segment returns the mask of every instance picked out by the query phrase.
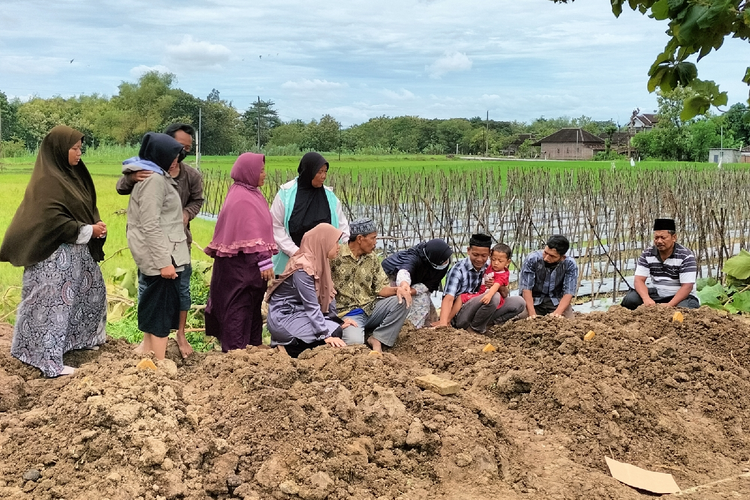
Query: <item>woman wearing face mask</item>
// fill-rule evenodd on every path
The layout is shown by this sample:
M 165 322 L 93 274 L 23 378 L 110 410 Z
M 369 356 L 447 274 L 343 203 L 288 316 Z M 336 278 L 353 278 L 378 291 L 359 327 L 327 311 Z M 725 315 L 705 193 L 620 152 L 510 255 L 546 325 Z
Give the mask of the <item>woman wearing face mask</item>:
M 135 351 L 142 354 L 153 352 L 157 360 L 164 359 L 170 330 L 177 329 L 179 324 L 180 304 L 177 277 L 191 261 L 183 224 L 182 205 L 174 180 L 170 173 L 175 171 L 185 156 L 184 146 L 168 135 L 149 132 L 143 138 L 138 156 L 123 162 L 123 175 L 145 169 L 155 173 L 134 186 L 127 209 L 127 241 L 139 272 L 138 328 L 145 333 L 143 341 Z
M 434 309 L 429 295 L 438 289 L 441 282 L 448 272 L 452 250 L 444 240 L 434 239 L 426 242 L 422 242 L 411 248 L 393 254 L 385 259 L 382 264 L 384 270 L 391 280 L 394 286 L 400 286 L 413 297 L 407 318 L 416 328 L 421 328 Z
M 274 237 L 280 251 L 273 258 L 274 272 L 277 276 L 284 270 L 287 262 L 299 249 L 304 234 L 321 223 L 328 223 L 342 231 L 344 240 L 349 238 L 349 224 L 338 199 L 330 188 L 323 185 L 330 165 L 323 156 L 315 152 L 308 152 L 302 157 L 298 169 L 298 177 L 282 185 L 271 206 Z
M 12 356 L 41 370 L 45 377 L 73 374 L 74 368 L 63 365 L 63 353 L 77 349 L 92 349 L 106 341 L 106 288 L 97 262 L 104 259 L 103 247 L 106 235 L 106 225 L 100 220 L 93 181 L 81 158 L 82 133 L 66 126 L 56 126 L 42 141 L 33 171 L 22 202 L 5 234 L 0 251 L 0 261 L 7 261 L 16 266 L 24 266 L 22 298 L 17 311 L 11 348 Z

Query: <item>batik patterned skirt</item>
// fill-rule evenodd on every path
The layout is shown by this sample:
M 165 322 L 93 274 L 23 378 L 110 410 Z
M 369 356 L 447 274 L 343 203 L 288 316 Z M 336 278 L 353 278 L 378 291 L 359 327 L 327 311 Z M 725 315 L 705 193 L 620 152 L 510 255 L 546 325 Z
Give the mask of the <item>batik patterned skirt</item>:
M 89 348 L 103 344 L 107 338 L 105 329 L 107 310 L 106 289 L 99 266 L 94 262 L 86 245 L 62 244 L 49 258 L 25 269 L 23 276 L 22 299 L 18 307 L 10 354 L 23 362 L 40 369 L 46 377 L 57 377 L 63 368 L 63 354 L 71 350 Z

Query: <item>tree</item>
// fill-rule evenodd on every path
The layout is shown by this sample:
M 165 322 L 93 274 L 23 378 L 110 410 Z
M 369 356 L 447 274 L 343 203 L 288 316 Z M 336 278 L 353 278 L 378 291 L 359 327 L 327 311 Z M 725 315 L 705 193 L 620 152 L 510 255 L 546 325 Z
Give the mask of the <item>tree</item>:
M 275 146 L 289 146 L 294 145 L 301 147 L 305 139 L 305 123 L 300 120 L 293 120 L 273 128 L 270 140 L 268 145 Z
M 7 96 L 4 92 L 0 91 L 0 117 L 2 121 L 2 134 L 0 138 L 1 141 L 7 141 L 12 139 L 18 133 L 17 126 L 17 110 L 20 105 L 20 101 L 16 99 L 8 101 Z
M 312 121 L 306 126 L 304 148 L 324 152 L 332 152 L 338 150 L 339 145 L 340 123 L 334 119 L 331 115 L 326 114 L 321 118 L 320 122 Z
M 172 106 L 175 98 L 170 91 L 176 76 L 170 73 L 160 73 L 156 71 L 150 71 L 141 76 L 136 84 L 124 82 L 119 86 L 119 94 L 113 98 L 113 105 L 122 112 L 117 118 L 119 124 L 113 134 L 120 143 L 137 143 L 145 132 L 152 131 L 161 131 L 165 125 L 165 117 Z
M 472 129 L 469 121 L 465 119 L 450 119 L 441 122 L 437 127 L 437 134 L 439 142 L 448 152 L 455 152 L 458 145 L 459 151 L 468 151 L 470 142 Z
M 648 90 L 652 92 L 659 88 L 662 92 L 668 93 L 679 86 L 688 87 L 695 91 L 694 95 L 684 101 L 681 110 L 682 119 L 686 120 L 707 112 L 711 106 L 717 107 L 726 105 L 728 101 L 727 92 L 721 92 L 716 82 L 699 80 L 696 65 L 686 60 L 697 53 L 699 61 L 713 50 L 718 50 L 728 36 L 748 41 L 750 37 L 750 16 L 746 9 L 748 5 L 747 0 L 626 0 L 631 9 L 657 20 L 669 20 L 667 34 L 670 38 L 662 53 L 658 55 L 649 70 Z M 613 13 L 617 18 L 622 12 L 625 0 L 610 0 Z M 742 80 L 750 85 L 750 67 L 748 67 Z M 556 3 L 568 3 L 568 0 L 551 0 Z
M 251 107 L 246 110 L 241 117 L 243 136 L 248 139 L 250 143 L 255 143 L 262 146 L 268 143 L 272 134 L 273 129 L 281 125 L 281 121 L 276 110 L 274 108 L 275 104 L 272 100 L 265 101 L 259 100 L 252 103 Z
M 724 119 L 724 134 L 730 135 L 736 140 L 743 145 L 750 145 L 750 121 L 747 119 L 750 114 L 747 104 L 737 103 L 730 107 L 728 111 L 723 115 Z
M 215 88 L 208 99 L 201 103 L 203 121 L 201 143 L 201 153 L 207 155 L 226 155 L 235 152 L 240 142 L 240 115 L 230 102 L 212 99 L 218 99 L 219 93 Z

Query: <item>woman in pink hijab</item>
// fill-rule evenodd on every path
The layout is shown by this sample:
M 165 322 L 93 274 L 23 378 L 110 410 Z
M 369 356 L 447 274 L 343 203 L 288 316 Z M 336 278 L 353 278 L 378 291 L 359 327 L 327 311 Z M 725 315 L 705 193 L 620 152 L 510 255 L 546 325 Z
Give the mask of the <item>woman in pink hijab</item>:
M 205 248 L 205 253 L 215 259 L 208 301 L 205 312 L 206 324 L 206 334 L 220 339 L 223 352 L 235 349 L 243 349 L 248 345 L 260 345 L 262 341 L 262 324 L 261 307 L 268 280 L 273 278 L 273 264 L 270 257 L 278 252 L 273 235 L 272 219 L 267 201 L 259 189 L 265 181 L 265 155 L 252 153 L 244 153 L 238 157 L 230 173 L 234 183 L 230 188 L 218 218 L 212 242 Z

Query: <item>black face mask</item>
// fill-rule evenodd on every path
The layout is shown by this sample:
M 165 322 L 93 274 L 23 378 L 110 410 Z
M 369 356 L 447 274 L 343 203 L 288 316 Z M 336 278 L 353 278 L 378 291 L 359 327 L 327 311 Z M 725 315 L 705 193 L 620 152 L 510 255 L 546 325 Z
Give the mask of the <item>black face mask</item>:
M 545 267 L 549 270 L 553 270 L 558 266 L 559 262 L 560 261 L 553 263 L 549 263 L 545 261 L 544 263 Z

